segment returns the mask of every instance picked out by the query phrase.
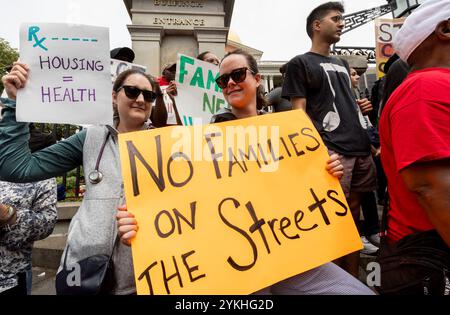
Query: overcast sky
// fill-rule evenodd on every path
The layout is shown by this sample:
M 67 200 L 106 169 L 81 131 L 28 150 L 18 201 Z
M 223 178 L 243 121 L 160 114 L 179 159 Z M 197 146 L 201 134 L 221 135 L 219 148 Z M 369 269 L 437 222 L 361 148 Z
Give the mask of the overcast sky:
M 306 34 L 305 27 L 306 17 L 313 8 L 327 1 L 321 0 L 236 0 L 232 20 L 231 27 L 239 36 L 243 44 L 264 51 L 263 60 L 287 60 L 310 49 L 310 41 Z M 37 1 L 25 0 L 0 0 L 3 14 L 0 20 L 0 37 L 6 39 L 13 47 L 18 48 L 19 44 L 19 27 L 21 22 L 61 22 L 76 23 L 110 27 L 110 39 L 112 48 L 122 46 L 131 46 L 131 39 L 126 25 L 131 23 L 122 0 L 41 0 Z M 353 31 L 343 35 L 339 45 L 346 46 L 375 46 L 374 23 L 372 22 Z M 386 4 L 387 0 L 344 0 L 346 14 Z

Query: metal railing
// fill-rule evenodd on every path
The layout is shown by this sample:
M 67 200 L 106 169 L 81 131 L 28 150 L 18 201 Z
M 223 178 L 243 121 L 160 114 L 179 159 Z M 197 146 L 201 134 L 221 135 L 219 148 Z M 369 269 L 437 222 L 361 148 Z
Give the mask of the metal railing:
M 36 123 L 35 125 L 38 130 L 45 133 L 51 133 L 56 139 L 58 141 L 65 139 L 71 136 L 77 132 L 82 130 L 82 127 L 72 125 L 50 124 Z M 73 188 L 74 190 L 74 197 L 77 198 L 81 197 L 80 193 L 80 189 L 82 178 L 82 167 L 80 166 L 75 169 L 75 184 Z M 67 186 L 68 188 L 67 182 L 68 174 L 73 172 L 71 171 L 62 175 L 62 184 L 64 187 L 65 192 L 64 195 L 65 200 L 65 194 L 67 191 Z M 63 199 L 58 196 L 58 201 Z

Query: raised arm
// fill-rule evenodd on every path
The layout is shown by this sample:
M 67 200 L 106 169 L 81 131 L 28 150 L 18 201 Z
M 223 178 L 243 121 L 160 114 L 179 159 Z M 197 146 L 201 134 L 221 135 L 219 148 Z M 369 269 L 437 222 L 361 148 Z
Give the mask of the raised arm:
M 15 63 L 11 72 L 2 78 L 9 99 L 3 100 L 2 118 L 0 121 L 0 179 L 13 182 L 26 182 L 46 179 L 60 175 L 82 164 L 82 158 L 83 146 L 86 134 L 85 130 L 76 134 L 71 137 L 56 144 L 39 151 L 31 153 L 28 146 L 29 134 L 29 123 L 20 123 L 16 121 L 16 103 L 15 99 L 17 94 L 18 89 L 23 88 L 26 84 L 28 69 L 25 64 Z

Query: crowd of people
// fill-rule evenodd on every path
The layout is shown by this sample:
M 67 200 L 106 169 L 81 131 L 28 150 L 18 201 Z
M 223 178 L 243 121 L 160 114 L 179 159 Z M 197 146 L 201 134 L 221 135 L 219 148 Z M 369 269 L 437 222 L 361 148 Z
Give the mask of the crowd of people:
M 358 279 L 360 252 L 355 252 L 261 290 L 254 294 L 399 294 L 450 295 L 450 287 L 450 101 L 448 93 L 450 86 L 450 0 L 427 0 L 407 18 L 394 43 L 399 59 L 395 64 L 408 68 L 401 80 L 388 74 L 384 82 L 385 92 L 379 104 L 373 104 L 357 91 L 358 73 L 345 61 L 330 55 L 330 47 L 339 41 L 344 25 L 344 6 L 339 2 L 327 2 L 314 9 L 309 15 L 305 25 L 311 41 L 311 51 L 293 58 L 283 67 L 283 86 L 271 95 L 284 103 L 274 111 L 304 110 L 320 134 L 330 154 L 330 160 L 322 167 L 339 179 L 354 220 L 359 229 L 366 254 L 376 254 L 381 268 L 381 285 L 372 290 Z M 121 133 L 181 124 L 176 103 L 175 62 L 164 66 L 162 76 L 156 79 L 137 70 L 126 70 L 116 78 L 112 91 L 114 126 L 90 126 L 69 138 L 37 148 L 31 148 L 29 124 L 16 122 L 16 93 L 28 83 L 29 67 L 18 61 L 2 79 L 8 97 L 1 100 L 3 108 L 0 124 L 0 175 L 2 191 L 0 198 L 0 294 L 26 294 L 33 241 L 44 238 L 50 234 L 56 222 L 56 193 L 54 177 L 82 165 L 86 179 L 86 191 L 80 207 L 70 224 L 67 242 L 56 279 L 57 294 L 109 294 L 128 295 L 137 294 L 130 245 L 139 230 L 136 218 L 127 210 L 119 158 L 117 135 Z M 221 60 L 212 52 L 203 52 L 196 58 L 220 66 L 216 81 L 230 107 L 221 110 L 212 117 L 211 124 L 268 114 L 268 102 L 262 90 L 262 80 L 255 58 L 246 52 L 237 50 L 225 55 Z M 100 266 L 94 274 L 85 275 L 86 281 L 74 288 L 67 285 L 68 267 L 76 263 L 87 268 L 96 263 Z M 112 57 L 132 62 L 135 54 L 129 49 L 117 49 L 111 52 Z M 375 193 L 383 168 L 387 178 L 388 198 Z M 382 220 L 378 216 L 377 201 L 387 199 Z M 365 220 L 359 222 L 361 209 Z

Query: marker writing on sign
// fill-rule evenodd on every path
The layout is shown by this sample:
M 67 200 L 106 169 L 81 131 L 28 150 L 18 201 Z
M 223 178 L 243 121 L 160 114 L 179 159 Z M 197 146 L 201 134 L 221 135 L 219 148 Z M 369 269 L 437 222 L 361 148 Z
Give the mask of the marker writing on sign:
M 196 253 L 196 250 L 191 250 L 178 256 L 172 255 L 172 263 L 162 260 L 151 262 L 147 268 L 139 275 L 138 280 L 141 281 L 146 281 L 151 295 L 155 295 L 152 279 L 154 279 L 155 275 L 160 275 L 164 285 L 167 294 L 171 293 L 169 282 L 173 280 L 177 282 L 179 287 L 183 288 L 186 282 L 183 278 L 186 274 L 189 278 L 189 282 L 192 283 L 206 277 L 206 274 L 199 271 L 199 266 L 188 262 L 188 258 Z M 155 217 L 154 222 L 155 230 L 160 238 L 168 238 L 176 232 L 179 236 L 183 234 L 183 225 L 187 226 L 189 231 L 193 231 L 196 227 L 195 223 L 196 207 L 196 201 L 190 203 L 190 218 L 182 214 L 181 211 L 175 208 L 172 210 L 173 214 L 167 210 L 160 211 Z M 171 270 L 175 269 L 174 273 L 170 275 L 167 274 L 168 264 Z M 179 264 L 180 257 L 184 268 L 179 268 L 180 262 Z M 170 223 L 163 225 L 161 221 Z M 194 259 L 193 256 L 190 260 Z
M 279 153 L 275 152 L 273 145 L 273 139 L 269 139 L 264 143 L 248 144 L 246 153 L 240 148 L 235 152 L 236 148 L 230 147 L 226 148 L 225 153 L 219 152 L 214 146 L 212 138 L 223 137 L 223 133 L 211 133 L 204 136 L 209 147 L 216 177 L 217 179 L 221 179 L 223 175 L 218 161 L 225 155 L 227 155 L 228 167 L 228 177 L 232 177 L 234 173 L 235 169 L 247 173 L 249 169 L 247 163 L 255 160 L 260 170 L 263 165 L 280 161 L 288 157 L 290 158 L 303 156 L 309 152 L 316 151 L 320 146 L 320 142 L 315 137 L 311 129 L 306 127 L 301 129 L 299 133 L 290 134 L 285 137 L 279 137 L 280 142 L 283 144 Z M 269 155 L 264 154 L 268 151 Z
M 96 102 L 96 89 L 82 88 L 63 88 L 62 86 L 54 87 L 47 87 L 41 86 L 41 102 L 44 103 L 71 102 L 69 103 L 86 102 Z
M 275 139 L 268 139 L 267 142 L 258 143 L 254 145 L 249 144 L 246 152 L 239 148 L 235 153 L 236 148 L 229 147 L 222 153 L 214 147 L 212 139 L 218 137 L 223 137 L 222 133 L 213 133 L 204 135 L 211 154 L 214 175 L 219 179 L 224 177 L 223 171 L 220 166 L 219 161 L 225 154 L 228 162 L 226 170 L 229 178 L 238 172 L 248 173 L 250 165 L 256 164 L 259 169 L 262 169 L 264 165 L 268 165 L 289 158 L 299 158 L 319 149 L 320 145 L 319 141 L 314 135 L 312 129 L 305 127 L 298 132 L 290 134 L 285 137 L 278 137 L 282 144 L 280 152 L 275 152 L 273 143 Z M 134 196 L 138 196 L 140 193 L 137 169 L 137 163 L 141 163 L 153 181 L 161 192 L 165 190 L 167 182 L 164 170 L 166 170 L 166 174 L 170 185 L 179 188 L 183 187 L 191 181 L 195 172 L 192 161 L 189 156 L 182 152 L 173 153 L 166 162 L 163 158 L 162 152 L 161 135 L 154 136 L 155 149 L 157 160 L 156 167 L 152 166 L 144 157 L 132 140 L 126 141 Z M 185 164 L 184 168 L 189 170 L 184 178 L 174 179 L 173 162 L 176 162 Z M 267 156 L 264 152 L 268 152 Z
M 259 235 L 264 245 L 267 254 L 271 254 L 271 246 L 280 246 L 286 241 L 299 239 L 302 233 L 307 233 L 316 229 L 321 225 L 328 225 L 332 224 L 332 216 L 342 217 L 347 215 L 348 209 L 346 205 L 338 199 L 338 192 L 331 190 L 326 191 L 327 197 L 319 197 L 312 187 L 310 190 L 311 196 L 307 199 L 313 199 L 307 209 L 311 213 L 315 213 L 317 209 L 323 222 L 316 221 L 313 225 L 305 226 L 302 222 L 307 215 L 308 217 L 308 211 L 296 210 L 291 217 L 285 216 L 281 218 L 273 218 L 267 219 L 259 217 L 252 202 L 248 201 L 243 208 L 240 202 L 234 198 L 230 197 L 223 199 L 218 206 L 218 210 L 220 218 L 224 224 L 239 234 L 247 241 L 253 257 L 251 261 L 244 262 L 239 259 L 229 256 L 227 260 L 228 264 L 234 269 L 238 271 L 246 271 L 254 267 L 257 262 L 259 252 L 257 243 L 253 238 L 254 235 Z M 239 220 L 239 222 L 230 222 L 226 215 L 226 211 L 242 211 L 243 215 L 247 213 L 250 217 L 252 221 L 251 225 L 247 227 L 240 226 L 244 220 Z M 339 211 L 329 214 L 327 209 L 330 204 L 334 210 L 336 204 L 344 211 Z M 280 211 L 280 213 L 285 213 L 285 211 Z
M 46 37 L 44 37 L 40 39 L 39 38 L 37 34 L 40 30 L 41 29 L 37 26 L 30 26 L 28 29 L 28 41 L 34 41 L 33 47 L 39 47 L 45 51 L 48 51 L 48 48 L 44 46 L 43 42 L 46 40 Z
M 39 56 L 39 61 L 40 69 L 45 70 L 61 69 L 68 70 L 78 70 L 87 71 L 100 72 L 104 70 L 104 66 L 100 60 L 91 60 L 84 58 L 74 58 L 54 56 L 50 57 L 51 56 Z
M 274 211 L 274 213 L 284 213 L 283 217 L 263 218 L 259 216 L 253 202 L 248 201 L 244 204 L 232 197 L 222 198 L 217 208 L 220 221 L 247 242 L 251 255 L 245 255 L 245 260 L 240 257 L 228 256 L 226 261 L 230 267 L 239 272 L 249 271 L 256 265 L 259 257 L 264 254 L 264 248 L 267 256 L 271 254 L 274 246 L 281 246 L 287 242 L 299 240 L 307 233 L 311 233 L 321 227 L 333 225 L 337 218 L 346 216 L 348 212 L 348 207 L 338 199 L 339 193 L 333 190 L 328 190 L 325 197 L 320 195 L 311 187 L 307 196 L 308 203 L 304 210 L 292 210 L 290 215 L 285 211 Z M 187 283 L 193 283 L 207 277 L 206 273 L 201 271 L 201 267 L 194 263 L 196 250 L 192 249 L 181 254 L 172 254 L 169 259 L 160 259 L 149 262 L 147 266 L 138 276 L 138 281 L 144 281 L 151 295 L 163 293 L 155 291 L 155 283 L 163 284 L 166 295 L 171 293 L 172 287 L 184 288 Z M 164 210 L 157 211 L 154 217 L 154 230 L 159 238 L 164 239 L 189 233 L 193 233 L 196 229 L 196 219 L 197 201 L 192 201 L 190 205 L 190 215 L 183 214 L 180 209 L 173 208 L 172 211 Z M 248 222 L 248 215 L 251 220 L 250 225 L 243 226 L 243 222 Z M 256 238 L 260 239 L 263 245 L 262 249 L 258 248 L 258 244 L 262 244 Z M 240 216 L 236 219 L 236 210 Z M 172 270 L 172 274 L 168 274 L 168 270 Z M 230 217 L 235 218 L 233 223 Z

